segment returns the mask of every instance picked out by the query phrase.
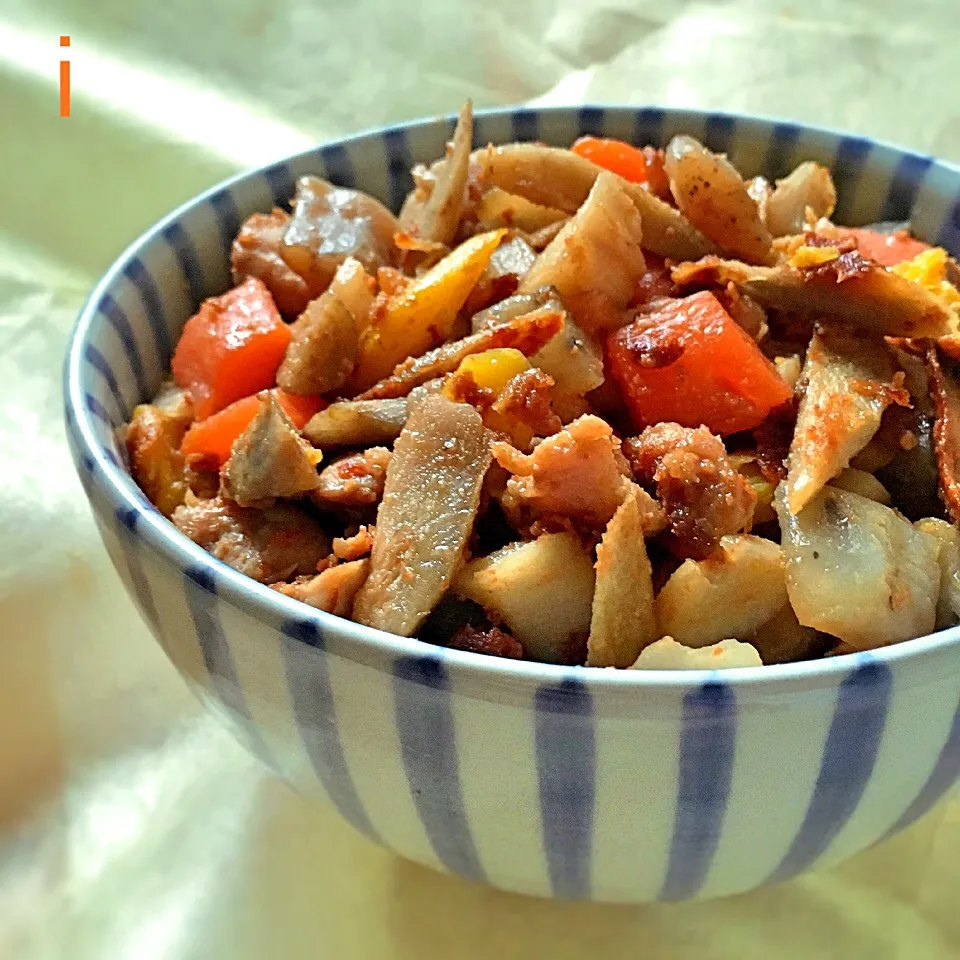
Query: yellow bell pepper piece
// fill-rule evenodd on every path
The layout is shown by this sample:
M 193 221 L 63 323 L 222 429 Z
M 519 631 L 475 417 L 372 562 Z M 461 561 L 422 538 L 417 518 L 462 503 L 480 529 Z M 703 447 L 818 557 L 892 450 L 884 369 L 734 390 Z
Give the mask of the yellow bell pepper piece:
M 472 237 L 459 246 L 419 278 L 414 280 L 388 301 L 383 310 L 376 313 L 360 335 L 357 363 L 351 378 L 350 386 L 354 392 L 366 389 L 390 374 L 398 364 L 410 357 L 418 357 L 449 338 L 460 310 L 487 267 L 491 256 L 505 235 L 506 230 L 496 230 Z

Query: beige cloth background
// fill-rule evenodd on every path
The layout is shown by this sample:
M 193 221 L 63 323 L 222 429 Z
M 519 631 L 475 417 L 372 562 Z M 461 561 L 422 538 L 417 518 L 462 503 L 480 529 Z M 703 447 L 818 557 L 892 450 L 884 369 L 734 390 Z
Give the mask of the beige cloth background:
M 839 868 L 729 901 L 632 909 L 556 905 L 475 888 L 399 861 L 354 835 L 327 810 L 312 807 L 269 779 L 199 709 L 133 611 L 100 545 L 63 445 L 58 370 L 69 325 L 88 287 L 125 243 L 169 208 L 227 174 L 359 127 L 455 109 L 467 94 L 483 105 L 521 101 L 640 100 L 782 114 L 886 137 L 960 161 L 960 114 L 952 96 L 960 77 L 954 0 L 830 0 L 695 2 L 676 0 L 424 0 L 414 4 L 377 0 L 150 0 L 2 0 L 0 18 L 0 464 L 0 957 L 135 960 L 333 957 L 556 958 L 814 958 L 930 960 L 960 956 L 960 800 L 942 807 L 911 831 Z M 57 117 L 58 35 L 72 35 L 73 117 Z

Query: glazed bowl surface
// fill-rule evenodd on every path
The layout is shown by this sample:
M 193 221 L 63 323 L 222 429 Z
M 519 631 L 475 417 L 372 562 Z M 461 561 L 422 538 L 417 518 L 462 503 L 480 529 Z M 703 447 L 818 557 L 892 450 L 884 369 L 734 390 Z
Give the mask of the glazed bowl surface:
M 733 894 L 841 860 L 908 826 L 944 796 L 960 775 L 960 627 L 876 651 L 782 666 L 709 672 L 593 670 L 487 658 L 387 635 L 309 608 L 236 573 L 190 542 L 151 506 L 129 476 L 117 429 L 158 387 L 183 324 L 202 299 L 229 287 L 229 244 L 246 215 L 287 204 L 298 176 L 311 173 L 370 192 L 397 210 L 411 184 L 410 166 L 441 156 L 454 119 L 443 117 L 361 134 L 233 178 L 180 207 L 133 243 L 101 279 L 79 315 L 65 363 L 65 413 L 73 457 L 112 562 L 155 636 L 182 675 L 250 750 L 297 789 L 330 802 L 359 832 L 412 860 L 499 888 L 547 897 L 619 902 L 685 899 Z M 928 157 L 856 136 L 754 117 L 643 107 L 584 107 L 481 111 L 475 125 L 475 145 L 534 139 L 564 147 L 586 132 L 659 145 L 683 131 L 726 153 L 745 175 L 783 176 L 801 160 L 814 159 L 831 166 L 840 198 L 835 220 L 850 225 L 909 218 L 917 235 L 960 255 L 960 171 Z

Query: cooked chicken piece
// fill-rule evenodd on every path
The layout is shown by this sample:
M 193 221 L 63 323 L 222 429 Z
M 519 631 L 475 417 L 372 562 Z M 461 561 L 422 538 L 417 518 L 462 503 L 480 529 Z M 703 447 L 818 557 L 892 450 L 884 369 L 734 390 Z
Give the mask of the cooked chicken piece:
M 369 577 L 355 601 L 354 618 L 360 623 L 404 636 L 411 636 L 448 587 L 458 567 L 477 513 L 483 480 L 490 462 L 490 441 L 479 414 L 469 405 L 453 403 L 439 394 L 430 394 L 412 401 L 407 423 L 396 443 L 387 473 L 383 499 L 378 515 Z
M 259 395 L 260 407 L 253 421 L 234 443 L 229 457 L 222 470 L 222 487 L 224 495 L 242 506 L 254 506 L 272 503 L 275 498 L 291 498 L 312 490 L 320 484 L 316 468 L 321 458 L 321 453 L 303 439 L 276 400 L 273 392 L 265 391 Z
M 300 577 L 290 583 L 274 583 L 272 588 L 285 595 L 331 614 L 342 617 L 350 617 L 354 598 L 367 577 L 370 563 L 369 559 L 360 559 L 329 567 L 318 574 L 312 576 Z
M 360 525 L 356 533 L 342 538 L 334 537 L 332 544 L 333 554 L 336 559 L 342 561 L 352 561 L 361 559 L 369 555 L 372 551 L 375 528 L 367 525 Z
M 492 410 L 513 419 L 527 427 L 537 436 L 546 436 L 554 434 L 562 428 L 563 424 L 553 408 L 552 403 L 553 379 L 535 366 L 509 379 L 500 395 L 492 405 Z
M 472 158 L 478 167 L 478 177 L 482 185 L 496 187 L 542 206 L 552 207 L 571 214 L 576 212 L 585 200 L 602 169 L 567 149 L 551 147 L 536 143 L 513 143 L 496 147 L 490 146 L 474 151 Z
M 330 289 L 323 294 L 311 302 L 291 327 L 292 338 L 277 374 L 277 382 L 284 389 L 292 393 L 308 395 L 324 394 L 343 386 L 356 364 L 358 341 L 358 328 L 352 314 Z
M 960 622 L 960 531 L 952 524 L 936 518 L 925 518 L 914 523 L 916 529 L 933 536 L 939 541 L 940 589 L 937 606 L 936 626 L 938 630 L 953 626 Z
M 280 312 L 287 318 L 297 317 L 312 299 L 322 293 L 326 286 L 325 279 L 313 285 L 288 265 L 281 254 L 283 239 L 290 222 L 289 214 L 276 208 L 269 214 L 254 213 L 243 224 L 231 247 L 231 263 L 234 283 L 239 284 L 250 277 L 257 277 L 267 286 Z
M 960 523 L 960 382 L 953 362 L 940 356 L 935 348 L 930 348 L 927 360 L 930 375 L 931 391 L 935 404 L 937 417 L 933 430 L 933 435 L 941 496 L 954 523 Z
M 666 636 L 645 647 L 631 669 L 670 670 L 710 670 L 762 666 L 762 662 L 756 649 L 750 644 L 731 639 L 723 640 L 715 644 L 694 649 L 677 642 L 672 637 Z
M 624 181 L 605 170 L 599 176 L 584 204 L 537 259 L 520 284 L 519 293 L 533 293 L 543 286 L 553 287 L 587 333 L 595 333 L 623 324 L 627 319 L 624 312 L 633 294 L 636 282 L 644 273 L 645 263 L 641 245 L 641 222 Z
M 363 192 L 338 187 L 315 176 L 302 176 L 297 183 L 292 216 L 278 251 L 287 265 L 306 280 L 314 296 L 326 289 L 340 264 L 349 257 L 356 258 L 369 273 L 374 273 L 378 266 L 393 264 L 393 237 L 399 226 L 392 213 L 378 201 Z
M 794 513 L 799 511 L 866 446 L 879 429 L 883 412 L 892 402 L 909 406 L 909 394 L 902 388 L 902 381 L 883 342 L 836 330 L 826 329 L 815 333 L 808 350 L 803 375 L 806 387 L 800 402 L 794 435 L 789 454 L 785 493 L 787 506 Z
M 494 456 L 499 464 L 513 474 L 507 484 L 507 494 L 522 508 L 529 508 L 536 516 L 552 515 L 577 521 L 597 530 L 602 530 L 633 487 L 622 471 L 617 458 L 618 443 L 609 424 L 594 415 L 584 415 L 564 429 L 539 443 L 528 456 L 506 443 L 498 442 L 493 445 Z
M 526 355 L 534 354 L 559 333 L 563 325 L 562 312 L 548 308 L 542 308 L 496 327 L 488 328 L 459 340 L 447 343 L 416 358 L 411 358 L 397 366 L 392 375 L 379 382 L 358 396 L 358 400 L 380 400 L 402 397 L 429 381 L 453 372 L 465 357 L 492 349 L 513 347 Z
M 594 572 L 591 559 L 577 537 L 569 533 L 548 533 L 532 541 L 513 543 L 490 555 L 470 561 L 457 576 L 452 589 L 456 593 L 481 605 L 493 622 L 506 624 L 529 658 L 543 662 L 575 664 L 583 663 L 590 623 L 594 584 Z
M 182 505 L 175 510 L 171 518 L 175 526 L 198 545 L 240 573 L 266 584 L 288 579 L 292 576 L 315 573 L 318 562 L 329 554 L 331 546 L 330 538 L 308 514 L 296 506 L 283 503 L 263 510 L 243 508 L 231 501 L 217 497 L 209 500 L 200 500 Z
M 608 667 L 628 667 L 635 662 L 641 650 L 659 637 L 654 610 L 654 593 L 651 564 L 645 546 L 645 512 L 642 503 L 643 491 L 636 486 L 613 515 L 597 548 L 596 579 L 588 644 L 587 666 Z
M 669 546 L 677 555 L 697 559 L 705 558 L 715 551 L 723 536 L 749 530 L 752 524 L 757 495 L 751 483 L 732 466 L 722 441 L 705 427 L 694 429 L 666 422 L 647 427 L 640 436 L 624 441 L 623 451 L 638 481 L 643 485 L 655 486 L 658 500 L 663 504 L 670 530 Z
M 316 489 L 312 491 L 311 500 L 317 507 L 337 510 L 360 511 L 376 505 L 382 498 L 387 471 L 391 457 L 391 451 L 383 447 L 372 447 L 362 452 L 353 453 L 332 462 L 321 471 Z
M 407 417 L 407 398 L 396 399 L 339 401 L 320 411 L 312 417 L 303 430 L 304 435 L 319 448 L 363 446 L 369 444 L 390 443 L 399 436 Z
M 757 204 L 749 194 L 741 176 L 725 156 L 713 153 L 692 137 L 680 135 L 671 140 L 665 151 L 665 169 L 670 181 L 671 190 L 680 210 L 696 227 L 722 250 L 752 263 L 770 264 L 774 259 L 771 247 L 772 237 L 761 219 Z
M 834 212 L 837 196 L 829 169 L 811 161 L 800 163 L 786 178 L 777 181 L 776 187 L 767 201 L 765 210 L 766 226 L 774 237 L 800 233 L 806 228 L 811 216 L 815 220 L 828 217 Z
M 524 647 L 515 638 L 496 627 L 481 629 L 465 624 L 451 638 L 447 645 L 451 649 L 511 659 L 524 659 Z
M 732 636 L 748 637 L 781 610 L 788 602 L 784 573 L 784 555 L 774 542 L 752 535 L 722 537 L 719 550 L 703 561 L 686 560 L 670 577 L 654 601 L 659 627 L 684 644 L 693 647 L 705 646 Z
M 473 103 L 468 99 L 461 110 L 452 143 L 448 148 L 447 157 L 431 172 L 428 191 L 426 183 L 412 195 L 413 199 L 405 203 L 400 218 L 400 227 L 417 239 L 434 242 L 450 246 L 454 239 L 463 209 L 473 133 Z
M 133 479 L 162 514 L 168 518 L 183 501 L 188 489 L 185 461 L 179 450 L 181 442 L 190 422 L 188 417 L 165 411 L 160 405 L 141 404 L 134 409 L 131 421 L 125 432 L 125 440 Z
M 776 503 L 782 534 L 782 546 L 787 559 L 787 587 L 791 604 L 800 623 L 843 640 L 862 650 L 925 635 L 934 629 L 940 581 L 937 539 L 919 530 L 891 509 L 859 495 L 827 486 L 798 515 L 788 511 L 782 486 L 777 492 Z
M 731 281 L 764 307 L 816 318 L 827 318 L 831 326 L 847 323 L 871 333 L 897 337 L 939 337 L 954 330 L 957 322 L 954 310 L 941 298 L 922 287 L 866 260 L 855 250 L 850 250 L 806 269 L 784 264 L 774 267 L 749 266 L 740 262 L 708 257 L 694 264 L 683 264 L 673 269 L 673 281 L 682 287 L 724 285 Z

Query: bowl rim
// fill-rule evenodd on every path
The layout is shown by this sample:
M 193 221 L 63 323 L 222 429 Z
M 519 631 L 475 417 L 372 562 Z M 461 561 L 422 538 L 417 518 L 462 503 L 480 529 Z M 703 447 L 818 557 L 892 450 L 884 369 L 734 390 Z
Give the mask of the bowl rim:
M 368 627 L 300 603 L 240 573 L 192 542 L 150 504 L 130 475 L 104 450 L 83 399 L 83 356 L 100 301 L 122 275 L 125 265 L 187 212 L 245 180 L 330 147 L 396 132 L 451 125 L 457 119 L 454 112 L 369 128 L 342 137 L 322 141 L 305 150 L 229 176 L 192 197 L 148 227 L 119 253 L 82 303 L 69 336 L 63 368 L 65 413 L 78 472 L 81 459 L 87 459 L 91 481 L 104 495 L 113 511 L 133 511 L 133 536 L 143 540 L 182 573 L 198 567 L 217 580 L 216 596 L 256 620 L 293 621 L 310 626 L 322 636 L 336 635 L 338 655 L 366 663 L 372 653 L 392 662 L 401 659 L 441 661 L 450 671 L 481 682 L 527 686 L 578 684 L 596 691 L 639 688 L 696 689 L 712 679 L 770 694 L 780 688 L 793 690 L 835 687 L 852 669 L 868 661 L 890 665 L 929 660 L 955 646 L 960 652 L 960 626 L 869 650 L 799 662 L 739 668 L 676 670 L 640 670 L 560 665 L 494 657 L 442 647 Z M 474 111 L 476 116 L 497 118 L 523 114 L 565 114 L 592 111 L 636 113 L 645 110 L 660 112 L 666 117 L 717 118 L 771 126 L 783 124 L 832 139 L 853 137 L 899 154 L 929 161 L 960 180 L 959 166 L 884 140 L 778 116 L 637 103 L 594 102 L 569 105 L 491 107 Z M 96 511 L 88 490 L 85 496 Z

